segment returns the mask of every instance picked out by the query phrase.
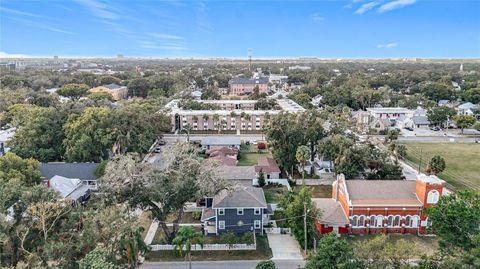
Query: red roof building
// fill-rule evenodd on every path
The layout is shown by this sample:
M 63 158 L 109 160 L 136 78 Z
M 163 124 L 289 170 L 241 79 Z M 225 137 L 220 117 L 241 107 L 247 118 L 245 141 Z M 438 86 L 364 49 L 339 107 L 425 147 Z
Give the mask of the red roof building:
M 355 234 L 396 233 L 425 234 L 426 228 L 430 225 L 424 209 L 436 205 L 443 192 L 445 182 L 437 177 L 419 174 L 416 181 L 400 180 L 345 180 L 344 175 L 338 175 L 336 180 L 332 185 L 332 198 L 322 199 L 313 199 L 318 208 L 323 212 L 321 216 L 317 221 L 317 230 L 322 234 L 330 232 Z

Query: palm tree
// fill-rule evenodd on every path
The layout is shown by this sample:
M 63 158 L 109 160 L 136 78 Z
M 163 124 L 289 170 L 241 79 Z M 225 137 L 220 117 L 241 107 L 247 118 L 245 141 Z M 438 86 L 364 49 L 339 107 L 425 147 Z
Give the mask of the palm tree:
M 187 142 L 189 142 L 189 140 L 190 132 L 191 132 L 193 128 L 190 123 L 188 123 L 184 125 L 182 131 L 183 133 L 184 131 L 187 135 Z
M 298 162 L 299 162 L 301 166 L 302 176 L 302 184 L 305 185 L 305 173 L 304 169 L 305 163 L 308 159 L 309 160 L 310 155 L 310 151 L 308 147 L 304 145 L 302 145 L 298 147 L 296 153 L 296 158 Z
M 121 237 L 119 242 L 121 247 L 126 251 L 124 252 L 127 259 L 129 265 L 128 268 L 137 268 L 138 264 L 139 256 L 144 254 L 150 249 L 145 243 L 142 237 L 143 227 L 140 227 L 134 230 L 132 228 L 128 228 Z
M 203 234 L 199 232 L 195 232 L 192 226 L 184 226 L 180 228 L 172 242 L 174 246 L 174 250 L 178 251 L 181 256 L 188 256 L 189 262 L 189 268 L 191 269 L 191 257 L 192 245 L 199 244 L 203 249 Z

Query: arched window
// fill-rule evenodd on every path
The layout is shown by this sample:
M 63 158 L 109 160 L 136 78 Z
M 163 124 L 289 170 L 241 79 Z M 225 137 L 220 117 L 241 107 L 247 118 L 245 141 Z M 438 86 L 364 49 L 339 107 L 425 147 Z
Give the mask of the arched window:
M 411 220 L 410 227 L 414 228 L 418 228 L 419 216 L 415 215 L 416 216 L 412 216 Z
M 356 216 L 356 215 L 352 217 L 351 221 L 351 225 L 352 227 L 356 227 L 357 226 L 358 216 Z
M 382 215 L 378 215 L 376 218 L 376 227 L 383 227 L 383 217 Z
M 411 227 L 411 218 L 413 218 L 409 215 L 407 215 L 405 219 L 405 226 L 407 227 Z
M 370 215 L 370 219 L 369 223 L 370 227 L 375 227 L 376 225 L 376 216 L 372 215 L 371 217 Z
M 358 218 L 358 223 L 357 225 L 361 227 L 364 227 L 365 225 L 365 215 L 364 217 L 363 215 Z
M 434 204 L 438 202 L 439 198 L 439 192 L 436 190 L 431 190 L 428 194 L 427 199 L 427 203 L 430 204 Z
M 393 226 L 395 227 L 399 227 L 400 225 L 401 216 L 397 215 L 397 217 L 396 215 L 393 222 Z
M 387 222 L 387 226 L 390 227 L 394 226 L 393 225 L 393 222 L 394 216 L 390 215 L 391 216 L 388 216 Z

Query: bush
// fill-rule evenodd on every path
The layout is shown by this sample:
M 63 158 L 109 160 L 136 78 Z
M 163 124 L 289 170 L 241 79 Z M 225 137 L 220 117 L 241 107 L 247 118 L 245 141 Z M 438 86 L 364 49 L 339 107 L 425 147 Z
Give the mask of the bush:
M 265 143 L 258 143 L 258 149 L 261 150 L 266 149 L 266 147 Z
M 316 179 L 320 179 L 320 176 L 318 175 L 313 175 L 313 177 L 311 178 Z
M 106 167 L 108 163 L 108 160 L 103 160 L 96 168 L 94 172 L 95 176 L 98 178 L 102 177 L 104 175 Z
M 368 135 L 372 135 L 377 134 L 377 130 L 373 128 L 369 128 L 367 132 Z
M 386 135 L 387 134 L 387 130 L 385 129 L 384 130 L 380 130 L 378 133 L 380 134 L 378 135 Z
M 194 220 L 200 220 L 201 218 L 201 216 L 202 212 L 200 211 L 196 211 L 192 213 L 192 216 Z
M 261 261 L 256 265 L 255 269 L 276 269 L 276 266 L 274 262 L 270 260 L 266 261 Z

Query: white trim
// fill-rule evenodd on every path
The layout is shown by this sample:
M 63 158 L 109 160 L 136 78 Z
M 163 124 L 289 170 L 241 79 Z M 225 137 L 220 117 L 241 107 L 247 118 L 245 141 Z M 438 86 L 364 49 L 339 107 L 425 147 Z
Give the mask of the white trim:
M 225 228 L 225 221 L 218 221 L 218 229 L 224 230 Z M 223 229 L 222 227 L 223 225 Z
M 223 208 L 219 208 L 218 211 L 218 215 L 223 216 L 225 215 L 225 209 Z
M 254 215 L 261 215 L 261 208 L 254 208 Z M 258 209 L 258 214 L 257 212 Z
M 261 220 L 255 220 L 254 223 L 254 229 L 260 229 L 261 227 Z M 258 223 L 258 228 L 257 226 Z
M 237 215 L 244 215 L 244 208 L 237 208 Z
M 440 197 L 440 193 L 436 190 L 430 190 L 427 195 L 427 204 L 434 204 L 438 203 L 439 197 Z

